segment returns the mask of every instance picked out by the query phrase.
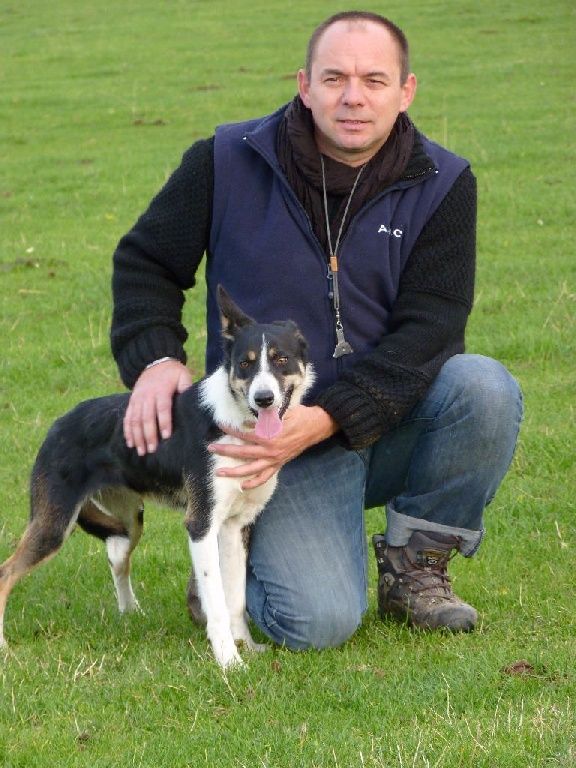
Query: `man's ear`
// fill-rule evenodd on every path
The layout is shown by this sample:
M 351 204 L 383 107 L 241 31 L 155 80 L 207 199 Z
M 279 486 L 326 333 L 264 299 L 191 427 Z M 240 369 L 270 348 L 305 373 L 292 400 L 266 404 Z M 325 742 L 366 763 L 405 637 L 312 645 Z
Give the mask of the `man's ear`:
M 401 111 L 403 112 L 408 110 L 414 99 L 417 87 L 417 81 L 416 76 L 411 72 L 402 86 L 402 98 Z
M 305 106 L 309 108 L 310 107 L 309 96 L 309 91 L 310 85 L 308 77 L 306 72 L 304 69 L 300 69 L 297 76 L 298 84 L 298 91 L 301 99 Z
M 222 335 L 225 339 L 233 339 L 238 329 L 247 325 L 254 323 L 254 320 L 243 312 L 234 302 L 220 283 L 217 288 L 217 301 L 220 312 Z

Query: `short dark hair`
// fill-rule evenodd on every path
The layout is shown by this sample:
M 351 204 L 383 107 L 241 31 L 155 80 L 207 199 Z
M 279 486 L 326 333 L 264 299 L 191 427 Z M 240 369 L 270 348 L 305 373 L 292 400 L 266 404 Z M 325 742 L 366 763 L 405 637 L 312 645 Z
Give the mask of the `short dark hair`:
M 305 69 L 308 79 L 310 79 L 313 60 L 319 40 L 325 31 L 335 23 L 342 21 L 357 22 L 372 22 L 383 26 L 387 29 L 398 44 L 400 56 L 400 71 L 401 83 L 404 84 L 410 72 L 409 57 L 409 44 L 404 32 L 395 24 L 385 17 L 372 12 L 352 10 L 336 13 L 317 26 L 310 37 L 307 48 Z

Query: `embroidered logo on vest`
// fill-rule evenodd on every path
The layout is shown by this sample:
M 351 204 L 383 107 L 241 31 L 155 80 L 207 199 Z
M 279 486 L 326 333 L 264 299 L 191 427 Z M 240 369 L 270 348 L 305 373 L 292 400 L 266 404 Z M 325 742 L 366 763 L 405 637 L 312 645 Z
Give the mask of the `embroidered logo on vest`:
M 391 235 L 397 238 L 401 238 L 403 234 L 403 230 L 396 228 L 392 229 L 383 224 L 381 224 L 378 230 L 378 233 L 384 233 L 388 235 Z

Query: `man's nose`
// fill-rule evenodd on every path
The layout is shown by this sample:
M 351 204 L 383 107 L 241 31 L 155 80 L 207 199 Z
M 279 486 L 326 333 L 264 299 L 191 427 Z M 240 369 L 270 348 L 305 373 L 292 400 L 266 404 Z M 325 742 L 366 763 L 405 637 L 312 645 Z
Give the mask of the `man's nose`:
M 349 78 L 346 82 L 342 97 L 343 103 L 349 105 L 357 105 L 363 103 L 364 98 L 361 83 L 358 78 Z

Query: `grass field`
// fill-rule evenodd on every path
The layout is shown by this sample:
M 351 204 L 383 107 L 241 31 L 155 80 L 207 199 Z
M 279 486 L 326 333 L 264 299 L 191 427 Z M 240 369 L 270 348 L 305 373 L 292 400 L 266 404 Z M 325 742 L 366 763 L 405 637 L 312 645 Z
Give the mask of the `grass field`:
M 16 587 L 5 618 L 11 652 L 0 663 L 0 764 L 6 768 L 142 766 L 202 766 L 438 768 L 462 766 L 569 768 L 576 764 L 575 490 L 576 298 L 574 151 L 575 10 L 569 1 L 392 0 L 385 5 L 366 4 L 396 20 L 409 33 L 420 90 L 410 114 L 424 133 L 471 159 L 480 189 L 479 258 L 476 307 L 469 326 L 468 349 L 500 358 L 523 384 L 527 412 L 514 465 L 486 517 L 488 537 L 476 559 L 452 563 L 457 591 L 478 608 L 483 620 L 474 635 L 450 637 L 419 633 L 376 619 L 374 562 L 369 612 L 356 636 L 341 649 L 295 654 L 278 648 L 252 660 L 247 671 L 223 676 L 212 661 L 203 632 L 191 626 L 183 606 L 189 560 L 180 518 L 174 513 L 152 508 L 134 564 L 135 586 L 146 614 L 118 618 L 105 555 L 98 541 L 74 534 L 61 555 Z M 0 425 L 0 560 L 7 556 L 23 530 L 28 515 L 27 481 L 34 455 L 52 419 L 79 400 L 122 388 L 108 348 L 111 252 L 194 139 L 211 134 L 215 124 L 264 114 L 291 98 L 309 32 L 320 19 L 348 5 L 312 0 L 235 2 L 231 0 L 82 2 L 71 0 L 2 0 L 0 7 L 0 339 Z M 186 307 L 191 364 L 200 376 L 204 341 L 202 288 L 190 295 Z M 369 534 L 382 527 L 381 511 L 368 514 Z

